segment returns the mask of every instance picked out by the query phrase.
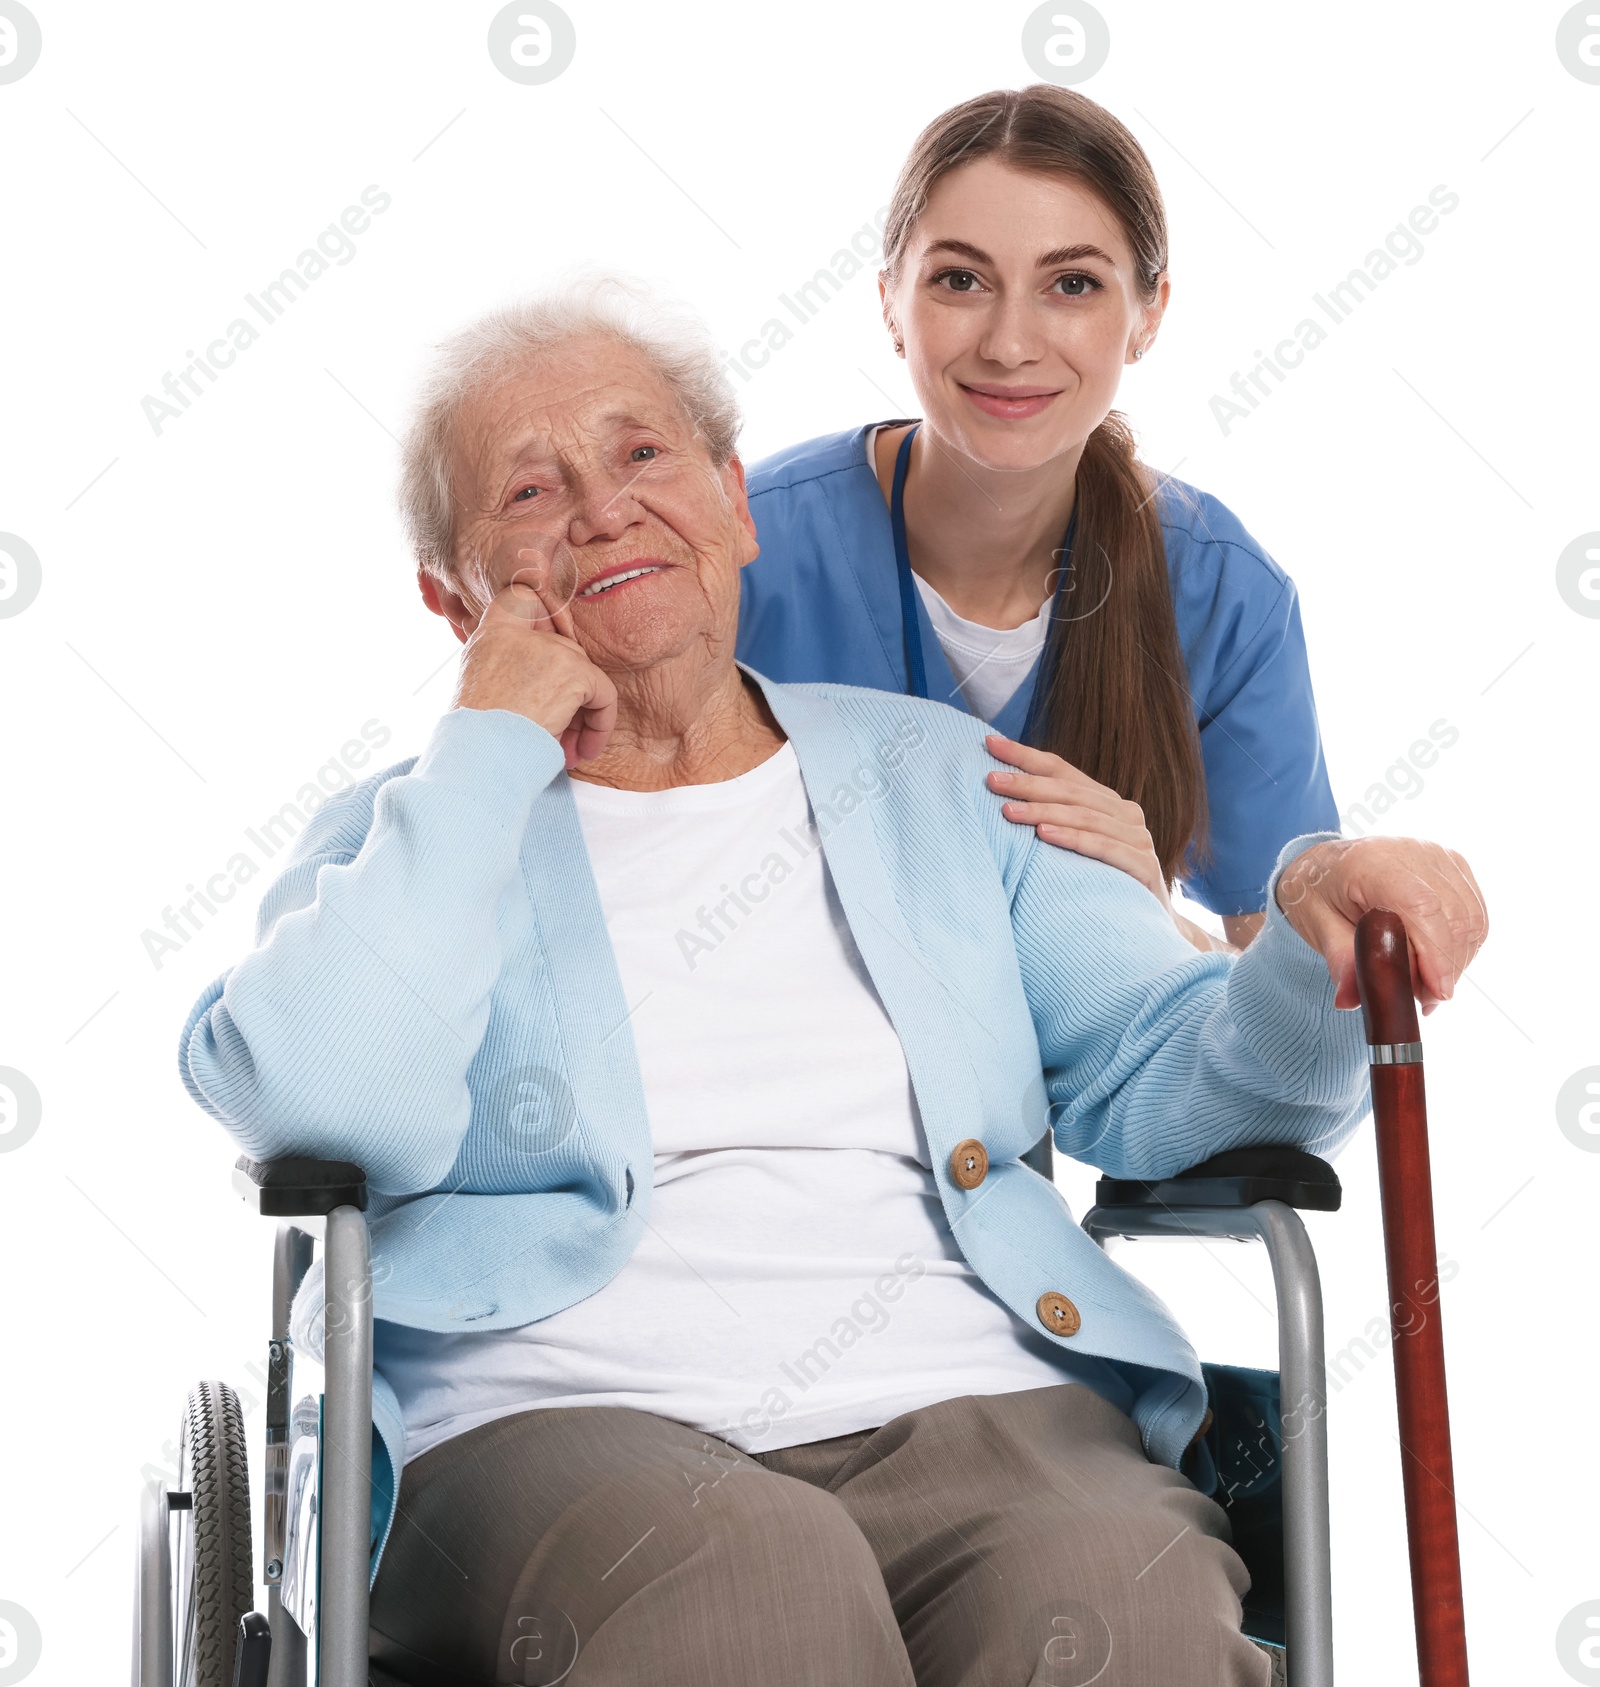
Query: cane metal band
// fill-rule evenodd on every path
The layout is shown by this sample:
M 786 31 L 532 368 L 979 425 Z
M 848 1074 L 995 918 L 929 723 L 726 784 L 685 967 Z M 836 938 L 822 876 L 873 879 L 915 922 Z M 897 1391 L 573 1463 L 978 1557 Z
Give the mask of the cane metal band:
M 1422 1064 L 1423 1060 L 1422 1043 L 1413 1041 L 1401 1043 L 1368 1044 L 1370 1065 Z

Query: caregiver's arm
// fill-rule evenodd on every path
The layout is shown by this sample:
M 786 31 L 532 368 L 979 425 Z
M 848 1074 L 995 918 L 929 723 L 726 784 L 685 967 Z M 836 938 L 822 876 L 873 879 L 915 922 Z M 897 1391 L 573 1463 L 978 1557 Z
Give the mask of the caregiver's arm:
M 1447 998 L 1488 931 L 1482 899 L 1464 861 L 1433 844 L 1377 838 L 1352 841 L 1298 839 L 1283 850 L 1261 936 L 1237 960 L 1198 956 L 1183 943 L 1157 905 L 1119 873 L 1034 845 L 1013 896 L 1013 921 L 1024 981 L 1038 1032 L 1058 1147 L 1117 1176 L 1170 1176 L 1224 1149 L 1248 1144 L 1295 1143 L 1320 1152 L 1338 1146 L 1365 1111 L 1366 1047 L 1353 984 L 1354 925 L 1373 905 L 1392 908 L 1404 917 L 1418 962 L 1423 1005 Z
M 508 592 L 491 605 L 467 646 L 456 701 L 410 772 L 330 804 L 301 833 L 293 862 L 262 901 L 255 949 L 205 993 L 183 1029 L 179 1067 L 190 1093 L 255 1158 L 297 1153 L 358 1161 L 380 1191 L 430 1189 L 452 1165 L 470 1117 L 466 1073 L 486 1030 L 490 1001 L 521 906 L 520 851 L 533 801 L 564 765 L 560 736 L 596 688 L 548 630 L 534 627 Z

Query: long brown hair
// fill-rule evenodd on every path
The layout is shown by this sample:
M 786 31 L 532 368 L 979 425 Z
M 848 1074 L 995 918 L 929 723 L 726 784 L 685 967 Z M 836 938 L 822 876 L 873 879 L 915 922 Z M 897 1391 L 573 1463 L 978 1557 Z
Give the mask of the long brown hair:
M 1169 880 L 1204 853 L 1207 824 L 1205 783 L 1194 711 L 1173 606 L 1154 475 L 1138 459 L 1127 420 L 1113 410 L 1087 439 L 1077 470 L 1070 569 L 1045 648 L 1028 737 L 1142 807 L 1155 849 Z M 1039 85 L 977 96 L 941 114 L 920 134 L 896 182 L 884 235 L 884 265 L 893 286 L 909 237 L 934 187 L 950 170 L 989 156 L 1019 169 L 1072 178 L 1093 191 L 1117 217 L 1132 250 L 1139 291 L 1147 302 L 1155 296 L 1168 256 L 1165 210 L 1152 167 L 1133 135 L 1103 107 L 1070 89 Z

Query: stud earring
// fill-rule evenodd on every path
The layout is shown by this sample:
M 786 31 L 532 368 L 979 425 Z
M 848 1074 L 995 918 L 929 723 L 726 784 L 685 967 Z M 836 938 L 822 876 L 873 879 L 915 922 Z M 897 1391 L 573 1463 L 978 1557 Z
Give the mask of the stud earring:
M 1134 349 L 1133 355 L 1135 360 L 1142 359 L 1145 349 L 1142 345 Z

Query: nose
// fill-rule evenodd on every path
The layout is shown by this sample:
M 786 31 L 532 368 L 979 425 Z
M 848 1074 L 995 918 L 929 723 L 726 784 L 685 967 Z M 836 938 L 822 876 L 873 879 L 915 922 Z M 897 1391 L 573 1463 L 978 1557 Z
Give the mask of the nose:
M 632 485 L 643 469 L 633 466 L 625 477 L 619 479 L 600 471 L 585 474 L 577 484 L 569 530 L 569 542 L 576 547 L 598 540 L 613 540 L 620 537 L 640 516 L 639 506 L 631 492 Z
M 1040 359 L 1043 349 L 1043 333 L 1033 301 L 1025 291 L 1010 291 L 999 294 L 985 316 L 978 344 L 979 355 L 986 361 L 1008 369 L 1015 369 Z

